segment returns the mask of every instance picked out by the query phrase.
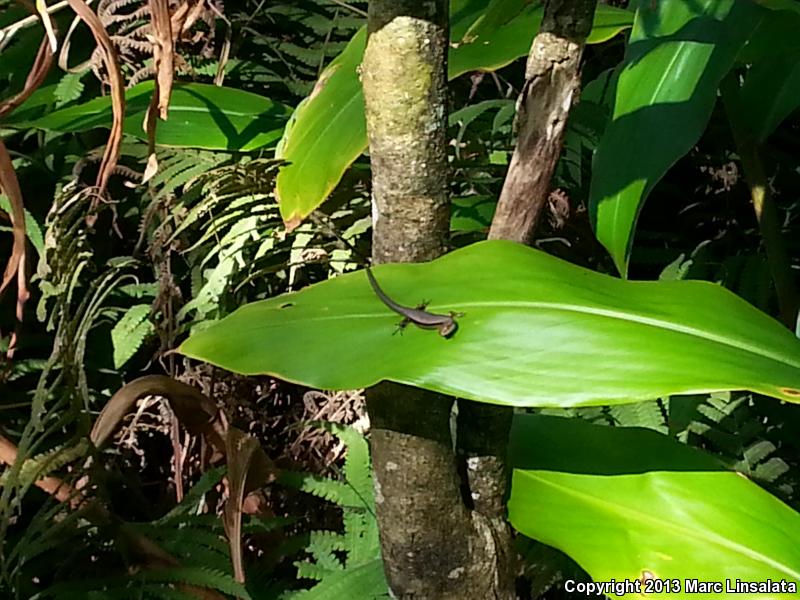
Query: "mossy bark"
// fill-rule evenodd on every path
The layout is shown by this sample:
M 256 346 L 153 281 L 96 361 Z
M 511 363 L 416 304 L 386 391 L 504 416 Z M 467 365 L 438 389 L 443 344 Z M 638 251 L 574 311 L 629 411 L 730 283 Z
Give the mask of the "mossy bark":
M 507 553 L 499 550 L 497 525 L 466 506 L 450 429 L 453 398 L 397 384 L 384 383 L 367 390 L 367 404 L 372 424 L 370 440 L 374 470 L 376 502 L 385 570 L 394 598 L 425 600 L 477 598 L 511 600 L 513 596 L 513 575 Z M 374 263 L 428 261 L 446 252 L 450 214 L 448 193 L 446 63 L 448 43 L 448 8 L 446 0 L 420 1 L 374 0 L 369 5 L 369 39 L 361 69 L 373 176 L 373 259 Z
M 447 108 L 446 86 L 447 16 L 445 2 L 379 2 L 370 2 L 369 40 L 361 69 L 373 175 L 374 224 L 373 253 L 375 262 L 411 262 L 431 260 L 444 253 L 449 224 L 448 174 L 446 146 Z

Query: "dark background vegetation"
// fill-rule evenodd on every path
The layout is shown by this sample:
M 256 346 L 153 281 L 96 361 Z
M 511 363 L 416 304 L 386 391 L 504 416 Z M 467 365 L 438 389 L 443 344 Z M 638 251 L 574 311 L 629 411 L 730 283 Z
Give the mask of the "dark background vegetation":
M 237 251 L 237 260 L 213 296 L 198 294 L 220 258 L 202 263 L 211 252 L 225 253 L 222 200 L 174 238 L 175 227 L 207 190 L 181 176 L 201 163 L 211 178 L 235 180 L 237 195 L 269 193 L 274 172 L 264 151 L 262 165 L 239 153 L 161 150 L 160 162 L 175 167 L 144 187 L 126 187 L 132 173 L 119 172 L 109 191 L 114 204 L 102 204 L 93 227 L 87 227 L 81 207 L 53 211 L 69 194 L 69 185 L 85 186 L 93 180 L 106 131 L 57 135 L 34 130 L 2 133 L 13 156 L 28 210 L 46 236 L 46 255 L 33 255 L 31 269 L 41 260 L 13 361 L 0 362 L 0 434 L 16 441 L 31 418 L 31 405 L 37 385 L 57 414 L 51 431 L 32 456 L 66 445 L 84 436 L 110 395 L 128 381 L 147 373 L 167 373 L 203 389 L 240 429 L 254 436 L 277 466 L 338 478 L 345 450 L 335 436 L 302 426 L 307 420 L 324 419 L 350 424 L 364 423 L 361 393 L 324 394 L 263 377 L 242 378 L 168 354 L 201 320 L 223 316 L 242 303 L 268 297 L 358 266 L 360 259 L 313 221 L 286 237 L 273 204 L 259 224 L 258 236 L 275 240 L 271 248 L 257 256 L 258 240 Z M 700 143 L 668 172 L 645 206 L 637 230 L 629 275 L 634 279 L 683 276 L 720 282 L 763 310 L 776 315 L 776 305 L 760 235 L 721 103 Z M 217 5 L 231 22 L 233 37 L 225 83 L 295 106 L 312 90 L 321 68 L 337 55 L 364 20 L 358 13 L 326 0 L 241 1 Z M 750 394 L 654 401 L 650 404 L 569 411 L 588 419 L 667 430 L 738 465 L 797 510 L 799 422 L 797 412 Z M 111 542 L 115 534 L 58 512 L 54 499 L 32 487 L 17 506 L 4 507 L 5 532 L 0 586 L 3 597 L 27 597 L 54 584 L 125 575 L 130 558 Z M 181 434 L 171 441 L 172 415 L 155 399 L 122 429 L 101 460 L 79 461 L 59 472 L 73 483 L 90 470 L 102 497 L 120 522 L 153 522 L 176 506 L 175 448 L 185 454 L 181 486 L 188 491 L 201 475 L 200 440 Z M 294 566 L 311 530 L 341 530 L 341 511 L 329 502 L 277 484 L 266 491 L 259 518 L 274 524 L 245 534 L 246 558 L 254 589 L 299 588 Z M 568 140 L 582 157 L 577 168 L 559 164 L 546 220 L 537 236 L 536 246 L 572 262 L 614 274 L 613 264 L 593 236 L 587 212 L 590 157 L 604 114 L 577 107 Z M 452 124 L 453 197 L 497 199 L 513 145 L 512 110 L 501 114 L 496 107 Z M 796 258 L 800 236 L 798 212 L 800 125 L 796 116 L 779 127 L 766 147 L 770 181 L 791 255 Z M 351 241 L 366 255 L 369 241 L 369 175 L 367 158 L 361 157 L 323 208 L 327 221 L 340 232 L 352 229 Z M 512 108 L 524 76 L 523 60 L 494 73 L 461 77 L 451 85 L 451 113 L 488 101 L 506 100 Z M 212 82 L 225 30 L 217 19 L 198 25 L 198 40 L 181 48 L 181 80 Z M 0 54 L 0 98 L 21 89 L 41 33 L 32 27 Z M 149 304 L 145 334 L 129 336 L 135 350 L 123 365 L 115 366 L 111 333 L 130 307 Z M 586 50 L 584 80 L 590 82 L 621 61 L 625 43 L 619 38 Z M 454 229 L 453 244 L 459 247 L 484 236 L 491 212 Z M 104 94 L 102 80 L 89 70 L 79 78 L 79 92 L 64 94 L 67 103 Z M 0 347 L 7 344 L 14 325 L 14 294 L 0 298 Z M 126 138 L 121 165 L 140 172 L 147 144 Z M 89 58 L 93 44 L 88 35 L 74 35 L 70 64 Z M 26 15 L 25 11 L 0 0 L 0 27 Z M 132 50 L 124 56 L 128 78 L 143 66 L 145 57 Z M 44 84 L 56 84 L 71 76 L 55 67 Z M 0 234 L 0 257 L 11 253 L 11 235 Z M 84 341 L 74 338 L 80 321 L 89 319 Z M 197 543 L 189 536 L 171 545 L 178 551 Z M 216 228 L 220 232 L 192 249 L 199 236 Z M 549 553 L 554 572 L 571 568 Z M 221 526 L 201 521 L 206 530 L 220 536 Z M 55 19 L 63 32 L 69 23 L 62 13 Z M 131 1 L 118 9 L 128 13 L 141 3 Z M 214 515 L 220 507 L 209 502 L 204 513 Z M 549 586 L 544 576 L 535 580 L 541 591 Z M 456 201 L 455 217 L 475 214 L 460 210 Z M 564 597 L 555 587 L 545 597 Z M 365 1 L 348 4 L 363 12 Z M 216 561 L 209 569 L 229 568 Z M 0 212 L 0 227 L 9 223 Z

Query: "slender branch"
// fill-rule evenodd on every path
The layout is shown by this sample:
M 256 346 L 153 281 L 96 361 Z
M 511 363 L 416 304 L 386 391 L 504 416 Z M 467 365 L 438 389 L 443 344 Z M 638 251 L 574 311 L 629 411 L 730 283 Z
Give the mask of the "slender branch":
M 552 175 L 561 152 L 567 118 L 573 102 L 579 93 L 580 79 L 580 62 L 586 38 L 592 27 L 592 16 L 598 0 L 548 0 L 545 5 L 542 25 L 532 44 L 526 69 L 526 80 L 517 103 L 518 139 L 489 233 L 489 239 L 508 239 L 526 243 L 530 243 L 549 194 Z
M 1 29 L 0 30 L 0 52 L 4 49 L 17 32 L 25 28 L 32 26 L 41 20 L 38 13 L 26 17 Z M 53 14 L 68 6 L 68 0 L 63 0 L 47 8 L 47 14 Z

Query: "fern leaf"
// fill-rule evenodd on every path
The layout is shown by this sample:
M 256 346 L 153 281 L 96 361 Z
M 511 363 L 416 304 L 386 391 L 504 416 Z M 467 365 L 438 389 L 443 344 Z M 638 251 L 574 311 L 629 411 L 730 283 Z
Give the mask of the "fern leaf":
M 365 564 L 345 569 L 340 572 L 326 576 L 325 579 L 311 589 L 293 593 L 287 596 L 285 600 L 325 600 L 351 598 L 361 600 L 375 600 L 388 598 L 389 592 L 383 569 L 383 565 L 381 559 L 376 559 Z
M 614 419 L 619 425 L 626 426 L 644 427 L 665 433 L 668 431 L 666 416 L 657 400 L 648 401 L 622 405 L 617 405 L 610 407 L 610 413 Z
M 133 356 L 142 344 L 147 336 L 155 332 L 154 324 L 148 319 L 151 309 L 150 305 L 140 304 L 129 308 L 111 331 L 111 336 L 113 348 L 114 365 L 118 370 Z
M 346 510 L 343 516 L 346 544 L 348 550 L 346 562 L 348 566 L 364 563 L 381 555 L 378 524 L 374 512 L 351 510 Z
M 343 566 L 340 565 L 332 571 L 329 569 L 323 567 L 316 563 L 308 561 L 296 561 L 294 564 L 297 570 L 297 577 L 303 579 L 311 579 L 317 581 L 322 581 L 336 572 L 343 570 Z
M 343 507 L 356 507 L 360 508 L 364 506 L 364 501 L 348 484 L 306 473 L 287 471 L 282 472 L 278 480 L 284 484 L 324 499 Z
M 163 569 L 145 571 L 132 576 L 131 581 L 152 582 L 161 582 L 180 583 L 212 589 L 244 599 L 250 600 L 250 596 L 244 586 L 233 579 L 233 577 L 222 572 L 201 567 L 172 567 Z
M 745 449 L 744 452 L 744 460 L 750 465 L 754 466 L 761 462 L 776 450 L 776 446 L 771 442 L 767 440 L 759 440 Z
M 350 486 L 355 494 L 363 500 L 360 505 L 374 511 L 371 467 L 368 443 L 363 435 L 353 428 L 343 424 L 325 421 L 311 421 L 308 425 L 325 430 L 340 439 L 347 448 L 343 475 L 345 479 L 345 483 Z
M 26 229 L 26 234 L 39 255 L 42 256 L 44 251 L 44 240 L 41 226 L 29 212 L 27 209 L 24 209 L 24 213 Z M 0 209 L 8 214 L 12 214 L 11 206 L 7 196 L 0 192 Z
M 157 283 L 136 283 L 134 284 L 123 285 L 118 288 L 118 291 L 127 297 L 135 299 L 148 298 L 155 298 L 159 291 L 159 287 Z
M 771 483 L 773 483 L 790 470 L 789 465 L 783 460 L 777 457 L 773 457 L 768 460 L 758 465 L 752 474 L 757 479 Z
M 83 73 L 67 73 L 61 78 L 54 91 L 54 95 L 56 99 L 56 108 L 60 108 L 66 104 L 78 99 L 84 91 L 84 85 L 81 80 L 85 73 Z
M 319 567 L 326 570 L 338 570 L 345 567 L 334 552 L 339 551 L 346 551 L 345 536 L 331 531 L 315 531 L 310 534 L 309 541 L 306 551 L 312 555 Z

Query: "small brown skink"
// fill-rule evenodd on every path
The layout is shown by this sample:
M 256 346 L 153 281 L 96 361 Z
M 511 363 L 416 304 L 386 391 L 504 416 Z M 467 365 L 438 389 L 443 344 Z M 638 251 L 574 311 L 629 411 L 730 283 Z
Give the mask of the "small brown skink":
M 370 268 L 366 266 L 366 273 L 372 288 L 377 297 L 390 309 L 404 318 L 399 325 L 400 331 L 411 322 L 422 329 L 437 330 L 442 337 L 447 338 L 451 337 L 458 328 L 456 317 L 461 317 L 465 313 L 451 312 L 447 315 L 428 312 L 425 308 L 427 303 L 422 304 L 414 308 L 408 307 L 400 304 L 391 299 L 382 289 L 377 282 Z

